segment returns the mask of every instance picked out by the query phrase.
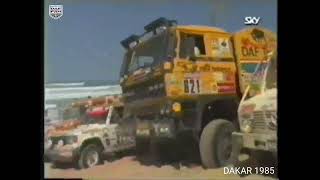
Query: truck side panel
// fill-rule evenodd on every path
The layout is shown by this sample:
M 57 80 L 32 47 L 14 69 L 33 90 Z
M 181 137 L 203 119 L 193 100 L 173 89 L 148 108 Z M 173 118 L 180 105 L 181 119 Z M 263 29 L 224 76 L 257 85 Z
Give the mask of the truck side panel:
M 277 50 L 277 39 L 276 34 L 266 29 L 262 28 L 247 28 L 235 33 L 232 38 L 234 45 L 234 50 L 238 68 L 239 81 L 240 85 L 240 91 L 243 92 L 248 84 L 250 80 L 252 73 L 254 73 L 256 66 L 262 61 L 266 61 L 268 53 Z

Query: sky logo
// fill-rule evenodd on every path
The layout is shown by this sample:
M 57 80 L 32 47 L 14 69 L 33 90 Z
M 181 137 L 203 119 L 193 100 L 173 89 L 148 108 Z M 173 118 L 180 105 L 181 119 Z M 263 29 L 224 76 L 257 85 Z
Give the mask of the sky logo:
M 258 25 L 260 21 L 261 18 L 259 17 L 254 17 L 248 16 L 243 19 L 245 20 L 244 23 L 246 25 Z

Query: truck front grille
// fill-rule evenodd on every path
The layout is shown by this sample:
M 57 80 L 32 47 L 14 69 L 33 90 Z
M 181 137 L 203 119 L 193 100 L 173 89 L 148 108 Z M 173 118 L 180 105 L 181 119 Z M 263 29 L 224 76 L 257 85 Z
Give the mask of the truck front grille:
M 62 142 L 65 143 L 65 137 L 64 136 L 60 136 L 58 137 L 52 137 L 50 138 L 52 142 L 53 145 L 57 145 L 59 141 L 60 140 L 64 141 Z
M 268 119 L 270 119 L 272 115 L 272 114 L 276 113 L 273 111 L 256 111 L 255 113 L 254 111 L 253 124 L 252 122 L 253 132 L 258 132 L 270 130 L 267 123 L 268 123 Z
M 253 128 L 253 132 L 262 131 L 267 130 L 267 125 L 265 120 L 263 111 L 256 111 L 258 112 L 254 112 L 254 117 L 252 126 Z

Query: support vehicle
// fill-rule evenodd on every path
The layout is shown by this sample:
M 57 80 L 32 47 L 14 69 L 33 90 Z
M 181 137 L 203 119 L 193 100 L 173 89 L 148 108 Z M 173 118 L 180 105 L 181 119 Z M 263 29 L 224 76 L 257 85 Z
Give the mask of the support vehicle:
M 136 139 L 128 134 L 133 134 L 120 127 L 123 108 L 122 103 L 114 101 L 110 104 L 105 106 L 93 106 L 94 103 L 90 102 L 86 112 L 86 117 L 82 120 L 80 124 L 74 126 L 70 125 L 66 128 L 61 129 L 57 129 L 51 132 L 46 143 L 46 153 L 49 159 L 56 165 L 60 163 L 74 163 L 79 168 L 87 168 L 92 167 L 100 163 L 103 163 L 103 159 L 104 155 L 134 148 Z
M 240 153 L 249 153 L 251 160 L 253 166 L 262 167 L 266 166 L 276 168 L 277 166 L 277 58 L 275 53 L 267 63 L 262 63 L 258 66 L 250 84 L 247 88 L 240 103 L 238 111 L 238 116 L 240 127 L 240 132 L 235 132 L 232 134 L 233 148 L 233 157 L 235 166 L 240 163 L 238 158 Z

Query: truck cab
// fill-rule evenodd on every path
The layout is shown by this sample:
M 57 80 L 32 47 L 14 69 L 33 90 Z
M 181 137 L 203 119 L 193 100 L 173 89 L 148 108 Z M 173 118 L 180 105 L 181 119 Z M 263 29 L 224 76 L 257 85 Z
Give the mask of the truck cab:
M 272 159 L 273 163 L 277 162 L 277 58 L 275 53 L 268 62 L 259 64 L 252 78 L 251 82 L 247 88 L 240 103 L 238 111 L 238 115 L 240 127 L 240 132 L 234 132 L 232 135 L 233 140 L 234 162 L 237 163 L 239 153 L 246 152 L 251 155 L 251 158 L 259 163 L 256 165 L 262 166 L 264 165 Z M 266 158 L 270 158 L 267 161 Z

